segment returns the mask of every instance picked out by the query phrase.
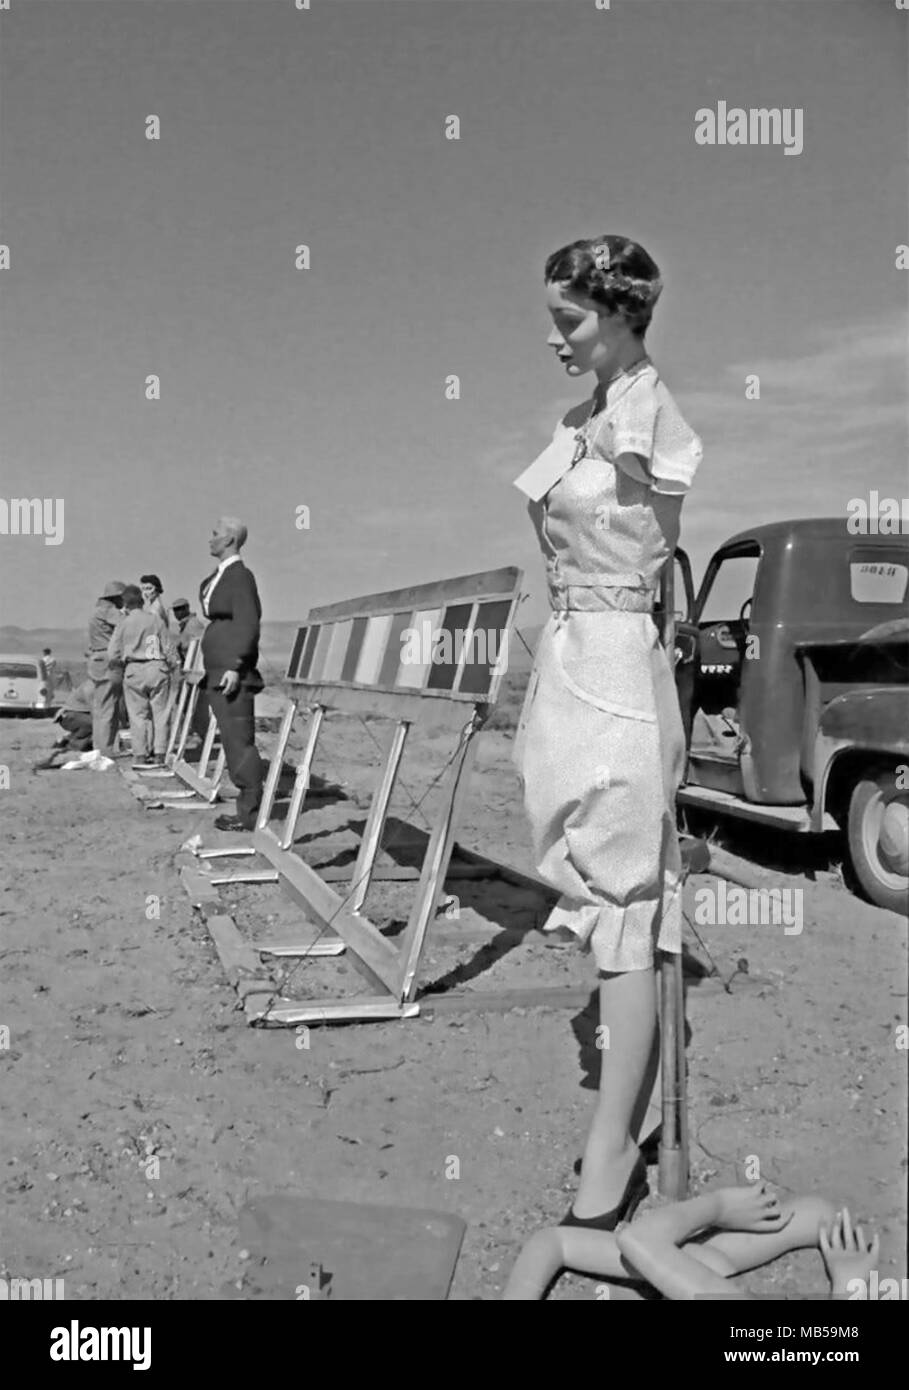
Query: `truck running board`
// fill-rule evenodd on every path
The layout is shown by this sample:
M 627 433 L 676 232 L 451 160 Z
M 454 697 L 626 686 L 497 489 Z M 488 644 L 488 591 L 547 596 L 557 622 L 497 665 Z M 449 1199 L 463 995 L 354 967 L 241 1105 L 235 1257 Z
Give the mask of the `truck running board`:
M 729 793 L 693 785 L 689 785 L 680 789 L 676 799 L 679 805 L 712 810 L 739 818 L 795 832 L 810 833 L 812 828 L 809 810 L 803 806 L 776 806 L 751 803 Z M 824 812 L 823 831 L 836 831 L 840 828 L 829 812 Z

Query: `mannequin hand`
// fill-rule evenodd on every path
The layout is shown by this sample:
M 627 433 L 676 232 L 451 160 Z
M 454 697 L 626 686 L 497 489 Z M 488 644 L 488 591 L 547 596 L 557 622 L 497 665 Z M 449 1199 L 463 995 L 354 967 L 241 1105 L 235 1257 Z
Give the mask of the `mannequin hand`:
M 226 671 L 223 676 L 217 688 L 227 696 L 233 695 L 239 687 L 240 682 L 239 675 L 236 671 Z
M 794 1212 L 785 1217 L 781 1214 L 778 1196 L 771 1192 L 766 1181 L 744 1186 L 721 1189 L 717 1194 L 720 1205 L 720 1215 L 716 1224 L 723 1229 L 758 1232 L 779 1231 L 791 1221 Z
M 876 1233 L 870 1242 L 866 1241 L 861 1225 L 853 1229 L 847 1207 L 838 1212 L 829 1226 L 821 1226 L 819 1233 L 819 1243 L 823 1259 L 834 1291 L 843 1289 L 850 1279 L 864 1279 L 867 1283 L 872 1269 L 877 1267 L 880 1239 Z

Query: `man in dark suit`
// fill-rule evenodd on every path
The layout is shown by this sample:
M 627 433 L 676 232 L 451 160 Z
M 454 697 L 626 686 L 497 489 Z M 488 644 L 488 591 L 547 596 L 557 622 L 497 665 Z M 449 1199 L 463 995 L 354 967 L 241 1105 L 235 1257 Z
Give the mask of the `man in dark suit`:
M 238 790 L 236 817 L 220 816 L 214 822 L 219 830 L 251 830 L 255 823 L 263 791 L 264 768 L 255 744 L 254 695 L 265 687 L 257 668 L 261 607 L 254 577 L 238 555 L 247 538 L 247 527 L 235 517 L 220 517 L 214 527 L 209 544 L 211 555 L 218 560 L 218 567 L 200 586 L 200 605 L 209 622 L 202 639 L 204 675 L 201 685 L 218 726 L 230 777 Z

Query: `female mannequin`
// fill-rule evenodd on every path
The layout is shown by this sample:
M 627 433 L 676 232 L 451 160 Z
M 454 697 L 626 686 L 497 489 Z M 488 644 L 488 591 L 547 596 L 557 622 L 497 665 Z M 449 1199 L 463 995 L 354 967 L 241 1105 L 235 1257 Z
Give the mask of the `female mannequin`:
M 545 270 L 547 302 L 555 326 L 548 340 L 571 377 L 592 371 L 598 380 L 591 402 L 568 411 L 549 446 L 515 483 L 530 499 L 529 511 L 545 558 L 552 615 L 541 636 L 514 747 L 539 874 L 562 895 L 545 928 L 574 935 L 594 956 L 599 971 L 602 1062 L 599 1096 L 582 1164 L 580 1189 L 565 1222 L 612 1230 L 646 1194 L 646 1167 L 637 1143 L 657 1064 L 655 953 L 681 951 L 680 857 L 673 802 L 684 768 L 685 740 L 674 680 L 652 616 L 661 570 L 677 545 L 682 500 L 701 458 L 701 443 L 684 421 L 644 349 L 644 335 L 661 288 L 658 268 L 643 248 L 622 236 L 573 243 L 549 257 Z

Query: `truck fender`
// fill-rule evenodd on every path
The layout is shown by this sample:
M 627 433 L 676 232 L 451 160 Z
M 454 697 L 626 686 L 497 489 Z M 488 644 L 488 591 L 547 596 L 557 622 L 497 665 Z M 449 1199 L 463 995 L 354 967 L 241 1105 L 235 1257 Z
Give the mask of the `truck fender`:
M 847 755 L 852 755 L 857 769 L 872 762 L 905 762 L 909 773 L 909 688 L 887 686 L 855 689 L 837 697 L 828 704 L 822 714 L 815 743 L 813 804 L 811 810 L 811 829 L 822 830 L 824 813 L 827 808 L 833 771 Z

